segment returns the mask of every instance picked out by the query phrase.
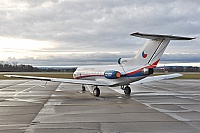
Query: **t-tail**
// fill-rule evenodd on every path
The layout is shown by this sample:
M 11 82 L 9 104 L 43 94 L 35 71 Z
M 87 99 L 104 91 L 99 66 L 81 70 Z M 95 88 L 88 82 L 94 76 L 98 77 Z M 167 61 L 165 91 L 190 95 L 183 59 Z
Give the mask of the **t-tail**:
M 143 46 L 135 56 L 134 59 L 130 60 L 123 60 L 122 58 L 120 63 L 122 63 L 122 65 L 124 61 L 124 67 L 127 64 L 131 65 L 144 66 L 150 66 L 153 68 L 155 68 L 164 52 L 167 46 L 171 40 L 191 40 L 196 38 L 184 37 L 178 36 L 166 35 L 148 34 L 144 34 L 136 32 L 129 35 L 134 36 L 149 39 Z

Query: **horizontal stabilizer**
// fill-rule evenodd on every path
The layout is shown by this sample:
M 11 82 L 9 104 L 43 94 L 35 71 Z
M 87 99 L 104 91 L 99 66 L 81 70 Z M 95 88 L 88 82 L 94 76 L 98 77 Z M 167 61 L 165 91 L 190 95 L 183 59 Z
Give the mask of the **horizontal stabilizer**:
M 164 39 L 177 40 L 191 40 L 196 38 L 188 37 L 177 36 L 167 35 L 153 34 L 145 34 L 137 32 L 136 32 L 129 35 L 134 36 L 144 38 L 156 40 Z

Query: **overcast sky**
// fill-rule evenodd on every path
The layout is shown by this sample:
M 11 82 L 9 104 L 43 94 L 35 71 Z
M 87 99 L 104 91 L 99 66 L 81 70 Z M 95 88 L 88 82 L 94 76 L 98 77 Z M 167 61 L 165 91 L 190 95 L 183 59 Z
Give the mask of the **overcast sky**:
M 161 63 L 200 63 L 200 9 L 200 1 L 198 0 L 146 0 L 0 0 L 0 61 L 16 62 L 24 64 L 29 64 L 35 66 L 59 66 L 97 64 L 109 64 L 116 63 L 119 57 L 133 57 L 146 40 L 130 36 L 130 33 L 135 32 L 178 35 L 193 37 L 199 37 L 197 39 L 190 41 L 175 41 L 171 42 L 161 60 Z

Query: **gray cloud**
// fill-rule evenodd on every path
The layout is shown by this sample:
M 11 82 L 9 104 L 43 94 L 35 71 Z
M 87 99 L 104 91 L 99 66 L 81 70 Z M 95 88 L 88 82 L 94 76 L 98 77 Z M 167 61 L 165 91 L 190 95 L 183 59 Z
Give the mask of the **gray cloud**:
M 109 64 L 109 65 L 113 64 L 117 64 L 118 59 L 121 58 L 129 58 L 134 57 L 135 54 L 131 52 L 127 52 L 123 53 L 101 53 L 75 54 L 70 54 L 55 56 L 53 55 L 48 57 L 40 58 L 36 58 L 32 57 L 20 59 L 11 58 L 11 57 L 7 60 L 10 62 L 16 62 L 19 64 L 26 62 L 26 64 L 32 64 L 35 66 L 72 66 L 91 65 L 104 65 Z M 161 59 L 161 64 L 174 63 L 199 63 L 200 65 L 200 54 L 164 54 Z
M 33 57 L 18 59 L 19 62 L 37 65 L 41 65 L 46 64 L 51 65 L 58 64 L 62 65 L 75 63 L 76 64 L 89 64 L 101 62 L 106 62 L 113 63 L 115 55 L 105 54 L 107 52 L 113 52 L 118 51 L 122 53 L 137 51 L 141 47 L 145 40 L 128 36 L 130 33 L 137 31 L 149 33 L 171 34 L 189 36 L 199 36 L 200 32 L 200 0 L 194 0 L 189 1 L 185 0 L 173 0 L 163 1 L 157 0 L 151 1 L 143 0 L 137 1 L 139 0 L 109 0 L 111 1 L 103 0 L 78 0 L 74 1 L 58 0 L 42 0 L 32 1 L 28 0 L 18 1 L 10 0 L 8 6 L 2 1 L 0 5 L 0 36 L 17 38 L 21 38 L 45 41 L 56 42 L 54 48 L 49 48 L 41 49 L 41 51 L 45 50 L 52 51 L 52 55 L 44 60 Z M 184 41 L 172 42 L 165 52 L 170 53 L 175 53 L 179 55 L 183 53 L 195 54 L 199 55 L 200 51 L 200 41 L 198 37 L 195 41 Z M 63 55 L 57 55 L 53 53 L 55 51 L 63 51 L 61 50 L 70 51 L 96 52 L 95 55 L 71 55 L 67 57 Z M 193 58 L 182 58 L 181 61 L 200 61 L 195 57 Z M 162 60 L 170 59 L 172 61 L 174 54 L 169 57 L 165 55 Z M 106 52 L 103 54 L 98 54 L 101 52 Z M 91 60 L 87 63 L 86 59 Z
M 163 62 L 177 62 L 178 63 L 179 62 L 184 63 L 191 62 L 195 63 L 196 62 L 200 62 L 200 53 L 198 54 L 164 54 L 161 59 Z

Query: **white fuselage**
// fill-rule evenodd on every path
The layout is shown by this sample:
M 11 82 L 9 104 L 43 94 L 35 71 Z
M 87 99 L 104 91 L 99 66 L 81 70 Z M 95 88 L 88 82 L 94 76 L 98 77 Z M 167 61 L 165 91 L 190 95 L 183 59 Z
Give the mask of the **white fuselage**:
M 132 66 L 126 67 L 124 67 L 120 65 L 104 65 L 100 66 L 88 66 L 78 67 L 76 71 L 74 72 L 73 77 L 76 79 L 93 80 L 98 81 L 102 81 L 107 83 L 111 83 L 115 85 L 112 86 L 126 85 L 131 84 L 129 83 L 134 82 L 146 77 L 147 75 L 142 74 L 143 67 L 135 67 L 133 68 Z M 113 79 L 109 79 L 105 77 L 105 72 L 110 70 L 114 70 L 117 71 L 121 73 L 121 77 Z

